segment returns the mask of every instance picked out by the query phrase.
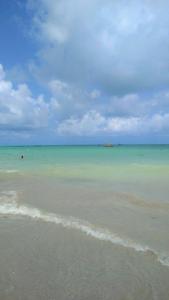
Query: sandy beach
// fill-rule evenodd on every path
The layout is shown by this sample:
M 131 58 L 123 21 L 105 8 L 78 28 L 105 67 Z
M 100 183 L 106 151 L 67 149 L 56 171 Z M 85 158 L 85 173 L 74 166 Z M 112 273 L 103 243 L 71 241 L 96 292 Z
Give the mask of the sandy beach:
M 0 238 L 1 242 L 0 253 L 0 296 L 3 300 L 34 299 L 125 299 L 164 299 L 168 300 L 169 290 L 168 286 L 169 272 L 169 241 L 168 237 L 169 219 L 168 184 L 167 186 L 168 169 L 161 159 L 159 153 L 162 149 L 155 149 L 150 151 L 159 152 L 152 155 L 143 148 L 135 150 L 134 156 L 129 159 L 130 153 L 134 149 L 128 149 L 127 157 L 124 149 L 120 149 L 121 155 L 119 161 L 123 160 L 123 164 L 119 163 L 119 173 L 114 174 L 114 170 L 117 170 L 117 160 L 113 157 L 120 154 L 111 148 L 108 159 L 103 149 L 92 148 L 87 150 L 74 149 L 70 154 L 69 149 L 50 149 L 45 147 L 41 150 L 33 149 L 27 149 L 27 154 L 24 162 L 14 160 L 17 149 L 6 149 L 14 155 L 11 161 L 12 168 L 9 170 L 9 161 L 3 161 L 5 167 L 1 169 L 0 200 Z M 89 164 L 85 164 L 90 152 L 95 159 Z M 168 147 L 162 159 L 167 161 L 168 153 Z M 2 149 L 0 154 L 2 159 L 5 149 Z M 40 158 L 46 155 L 43 163 Z M 96 164 L 96 160 L 100 160 L 100 164 Z M 105 169 L 110 170 L 106 175 Z M 152 161 L 153 155 L 157 159 Z M 158 173 L 151 170 L 158 169 Z M 46 165 L 49 156 L 50 162 Z

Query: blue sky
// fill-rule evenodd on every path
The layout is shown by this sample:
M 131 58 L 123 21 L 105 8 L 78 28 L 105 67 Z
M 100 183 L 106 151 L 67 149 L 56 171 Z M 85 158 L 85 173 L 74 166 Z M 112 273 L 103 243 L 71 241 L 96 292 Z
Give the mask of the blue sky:
M 25 0 L 1 0 L 0 5 L 0 36 L 1 40 L 0 49 L 0 144 L 84 144 L 109 142 L 116 143 L 169 143 L 169 20 L 168 16 L 169 4 L 168 0 L 145 0 L 141 1 L 133 0 Z

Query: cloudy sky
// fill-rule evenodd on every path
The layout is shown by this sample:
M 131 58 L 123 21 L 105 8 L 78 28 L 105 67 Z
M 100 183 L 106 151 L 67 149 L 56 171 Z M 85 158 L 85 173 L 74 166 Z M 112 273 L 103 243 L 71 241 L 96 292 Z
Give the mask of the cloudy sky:
M 109 142 L 116 143 L 169 143 L 169 137 L 169 0 L 40 0 L 0 0 L 0 7 L 0 144 L 84 144 Z

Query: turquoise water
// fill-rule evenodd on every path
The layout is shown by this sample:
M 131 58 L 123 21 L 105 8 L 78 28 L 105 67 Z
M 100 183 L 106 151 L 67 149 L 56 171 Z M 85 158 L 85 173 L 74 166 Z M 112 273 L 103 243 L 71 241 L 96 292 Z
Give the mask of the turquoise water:
M 42 146 L 8 147 L 0 147 L 0 173 L 12 174 L 21 172 L 25 174 L 30 173 L 52 176 L 63 178 L 86 179 L 91 179 L 95 180 L 100 179 L 109 180 L 118 178 L 125 179 L 158 177 L 166 179 L 169 175 L 169 145 L 128 145 L 126 146 L 116 146 L 112 148 L 107 148 L 100 146 Z M 20 159 L 21 155 L 24 155 L 24 159 Z

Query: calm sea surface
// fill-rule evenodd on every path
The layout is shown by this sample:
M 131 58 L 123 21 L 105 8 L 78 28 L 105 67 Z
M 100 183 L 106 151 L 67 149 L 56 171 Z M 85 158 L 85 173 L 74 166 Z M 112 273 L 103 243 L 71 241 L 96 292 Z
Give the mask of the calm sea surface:
M 118 146 L 107 148 L 99 146 L 49 146 L 19 147 L 0 147 L 0 300 L 57 300 L 80 299 L 147 300 L 155 299 L 164 300 L 169 300 L 169 145 L 142 145 L 140 146 Z

